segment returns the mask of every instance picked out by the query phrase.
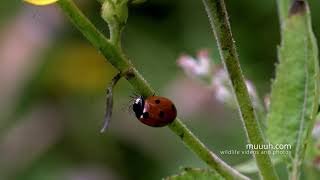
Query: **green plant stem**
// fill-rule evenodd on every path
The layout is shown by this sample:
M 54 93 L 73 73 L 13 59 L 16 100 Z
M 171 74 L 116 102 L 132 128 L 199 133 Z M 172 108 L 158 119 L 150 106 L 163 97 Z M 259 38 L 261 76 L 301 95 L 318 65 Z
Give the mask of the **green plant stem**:
M 72 0 L 59 0 L 58 4 L 64 13 L 69 17 L 71 21 L 83 34 L 93 45 L 96 48 L 100 50 L 100 51 L 105 57 L 115 68 L 119 70 L 122 75 L 126 77 L 129 82 L 135 89 L 138 92 L 143 96 L 147 97 L 154 94 L 154 91 L 151 87 L 143 78 L 140 74 L 133 66 L 126 56 L 122 52 L 118 47 L 113 46 L 109 40 L 102 35 L 77 7 Z M 249 179 L 228 165 L 220 159 L 207 148 L 205 146 L 178 118 L 168 126 L 176 135 L 178 135 L 185 144 L 188 147 L 194 152 L 205 162 L 212 168 L 227 179 L 234 179 L 245 180 Z
M 109 26 L 110 34 L 110 39 L 111 43 L 117 47 L 119 47 L 120 50 L 121 48 L 121 34 L 122 28 L 118 25 L 112 25 L 114 26 Z
M 205 162 L 213 169 L 215 170 L 221 175 L 227 179 L 249 179 L 227 164 L 222 160 L 215 154 L 208 149 L 187 127 L 177 118 L 173 123 L 169 125 L 169 127 L 176 135 L 180 137 L 183 142 L 195 153 Z
M 228 19 L 228 15 L 226 9 L 225 4 L 223 0 L 202 0 L 206 10 L 216 39 L 218 44 L 219 51 L 225 67 L 227 69 L 240 111 L 241 115 L 244 125 L 246 133 L 250 143 L 259 145 L 266 144 L 258 122 L 256 118 L 255 112 L 251 101 L 249 95 L 242 72 L 240 66 L 235 44 L 232 36 L 231 29 Z M 273 166 L 269 155 L 260 153 L 255 155 L 255 157 L 259 170 L 260 174 L 263 179 L 273 180 L 274 179 L 279 179 Z

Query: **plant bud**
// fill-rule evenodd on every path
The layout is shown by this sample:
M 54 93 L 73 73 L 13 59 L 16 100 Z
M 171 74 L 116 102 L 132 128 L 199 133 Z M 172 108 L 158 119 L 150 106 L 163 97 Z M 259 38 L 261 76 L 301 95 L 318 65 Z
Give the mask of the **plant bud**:
M 127 6 L 128 0 L 105 0 L 102 6 L 102 18 L 110 25 L 123 25 L 126 23 L 128 16 L 128 4 Z

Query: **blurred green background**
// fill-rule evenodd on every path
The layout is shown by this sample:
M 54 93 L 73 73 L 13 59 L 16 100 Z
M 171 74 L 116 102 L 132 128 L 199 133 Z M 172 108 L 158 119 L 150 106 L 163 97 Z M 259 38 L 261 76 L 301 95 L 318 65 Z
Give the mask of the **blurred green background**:
M 99 134 L 105 110 L 105 90 L 116 71 L 86 40 L 55 5 L 43 7 L 34 7 L 17 0 L 0 1 L 0 175 L 0 179 L 35 180 L 65 179 L 76 180 L 148 180 L 159 179 L 179 172 L 182 167 L 207 167 L 167 128 L 151 128 L 140 123 L 128 109 L 133 89 L 126 81 L 122 80 L 115 90 L 114 114 L 108 131 L 104 134 Z M 219 151 L 233 149 L 244 150 L 246 142 L 245 136 L 237 110 L 228 107 L 210 98 L 194 100 L 201 93 L 211 94 L 205 86 L 187 77 L 177 65 L 176 61 L 183 52 L 194 56 L 200 49 L 209 48 L 210 56 L 216 63 L 220 62 L 216 45 L 201 0 L 149 0 L 144 4 L 131 7 L 128 22 L 123 35 L 123 47 L 137 68 L 146 79 L 156 89 L 157 94 L 169 97 L 176 103 L 179 115 L 192 131 L 215 152 L 230 164 L 238 164 L 251 158 L 250 156 L 228 155 L 221 155 Z M 274 77 L 274 65 L 276 61 L 276 47 L 279 43 L 279 27 L 275 1 L 228 1 L 226 3 L 244 75 L 254 83 L 262 99 L 270 90 L 270 79 Z M 81 0 L 76 2 L 97 27 L 107 35 L 108 31 L 107 25 L 100 17 L 100 5 L 95 1 Z M 320 24 L 320 11 L 315 10 L 319 7 L 320 1 L 310 1 L 315 33 L 319 40 Z

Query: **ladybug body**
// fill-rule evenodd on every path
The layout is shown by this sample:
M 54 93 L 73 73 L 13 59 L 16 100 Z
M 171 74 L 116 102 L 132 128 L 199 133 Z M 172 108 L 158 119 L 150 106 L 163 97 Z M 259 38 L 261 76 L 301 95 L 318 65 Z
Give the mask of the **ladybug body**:
M 141 96 L 137 98 L 134 101 L 132 108 L 138 120 L 145 124 L 149 126 L 156 127 L 162 127 L 167 125 L 172 122 L 176 118 L 177 114 L 177 111 L 175 106 L 172 102 L 172 101 L 164 97 L 158 96 L 152 96 L 146 99 L 145 99 Z

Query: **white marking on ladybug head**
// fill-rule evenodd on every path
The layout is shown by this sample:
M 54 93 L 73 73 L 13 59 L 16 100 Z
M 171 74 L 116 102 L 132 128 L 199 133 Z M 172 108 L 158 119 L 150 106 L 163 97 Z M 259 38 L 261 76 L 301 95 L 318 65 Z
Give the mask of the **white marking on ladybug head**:
M 136 105 L 137 104 L 141 101 L 141 98 L 137 98 L 135 101 Z

